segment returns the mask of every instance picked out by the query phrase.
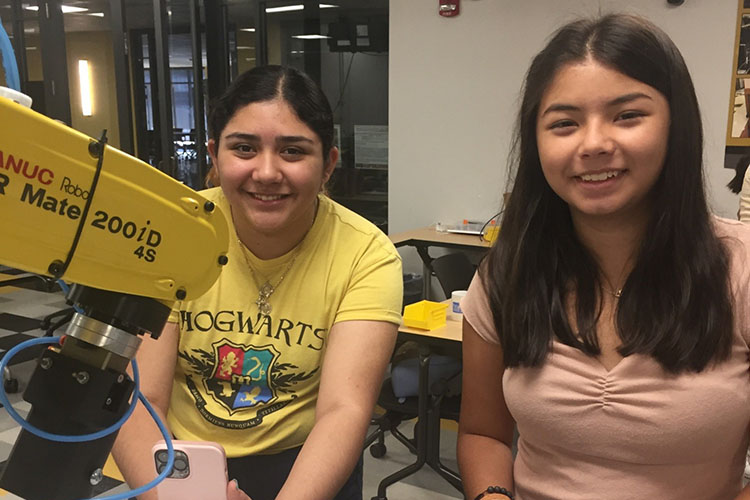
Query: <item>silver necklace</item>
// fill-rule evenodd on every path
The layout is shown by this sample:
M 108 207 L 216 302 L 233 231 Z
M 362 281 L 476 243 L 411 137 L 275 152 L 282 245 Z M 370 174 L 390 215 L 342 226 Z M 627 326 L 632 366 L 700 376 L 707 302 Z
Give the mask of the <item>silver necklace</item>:
M 606 286 L 602 283 L 602 288 L 610 295 L 614 297 L 616 300 L 620 298 L 622 294 L 623 288 L 619 288 L 615 289 L 611 284 L 608 278 L 602 272 L 602 276 L 606 282 Z
M 622 294 L 622 288 L 618 289 L 614 291 L 606 287 L 603 287 L 605 291 L 616 299 L 620 298 Z
M 279 278 L 275 285 L 271 283 L 270 279 L 260 276 L 263 281 L 260 285 L 259 275 L 252 266 L 246 254 L 247 250 L 245 246 L 238 237 L 237 240 L 246 263 L 247 264 L 255 283 L 258 288 L 258 297 L 255 302 L 258 307 L 260 313 L 264 315 L 269 315 L 272 310 L 272 305 L 268 302 L 271 296 L 282 283 L 294 264 L 299 253 L 299 247 Z
M 260 313 L 264 315 L 269 315 L 272 310 L 272 305 L 268 302 L 271 296 L 281 284 L 294 264 L 301 250 L 302 245 L 309 232 L 312 228 L 317 217 L 318 204 L 318 199 L 316 198 L 313 218 L 313 222 L 304 235 L 294 251 L 295 253 L 281 275 L 278 281 L 275 285 L 271 284 L 270 280 L 262 276 L 263 282 L 261 285 L 258 275 L 249 260 L 246 252 L 249 251 L 239 237 L 235 226 L 237 240 L 246 263 L 251 273 L 254 282 L 258 288 L 258 297 L 255 302 L 258 307 Z M 231 219 L 235 220 L 233 214 Z

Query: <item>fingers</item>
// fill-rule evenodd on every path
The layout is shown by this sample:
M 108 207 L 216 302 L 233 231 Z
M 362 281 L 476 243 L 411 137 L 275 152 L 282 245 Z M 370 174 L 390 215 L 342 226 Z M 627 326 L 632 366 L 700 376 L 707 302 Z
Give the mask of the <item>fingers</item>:
M 235 479 L 228 482 L 227 489 L 227 500 L 253 500 L 241 490 L 239 488 L 237 480 Z

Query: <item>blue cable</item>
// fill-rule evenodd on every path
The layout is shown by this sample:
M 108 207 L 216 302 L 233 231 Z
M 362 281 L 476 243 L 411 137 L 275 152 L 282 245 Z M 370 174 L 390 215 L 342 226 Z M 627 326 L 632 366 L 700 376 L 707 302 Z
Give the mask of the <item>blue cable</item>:
M 4 387 L 0 385 L 0 401 L 10 416 L 24 429 L 40 438 L 61 442 L 83 442 L 98 439 L 117 431 L 132 414 L 138 401 L 141 401 L 158 426 L 167 446 L 168 458 L 165 468 L 154 480 L 140 487 L 130 491 L 100 498 L 100 500 L 128 500 L 132 496 L 136 496 L 153 488 L 171 473 L 174 462 L 174 450 L 170 434 L 156 412 L 148 401 L 139 391 L 139 374 L 136 362 L 134 358 L 132 362 L 134 385 L 133 399 L 128 409 L 121 419 L 107 429 L 86 435 L 70 436 L 48 433 L 37 428 L 27 422 L 14 410 L 7 397 Z M 17 91 L 21 90 L 18 68 L 10 39 L 0 20 L 0 48 L 5 74 L 6 86 Z M 60 337 L 33 339 L 20 343 L 7 352 L 0 362 L 0 371 L 4 371 L 12 357 L 22 350 L 34 345 L 59 343 Z M 67 285 L 60 280 L 60 286 L 67 294 Z M 79 307 L 73 306 L 78 313 L 82 312 Z
M 146 408 L 158 426 L 166 443 L 168 455 L 168 459 L 164 470 L 152 481 L 138 488 L 126 492 L 104 497 L 98 497 L 98 500 L 128 500 L 132 497 L 136 497 L 141 494 L 153 488 L 166 478 L 171 472 L 173 468 L 175 455 L 172 441 L 169 432 L 147 399 L 139 392 L 139 398 Z M 135 360 L 133 360 L 133 367 L 135 368 Z
M 0 401 L 10 416 L 25 430 L 43 439 L 60 442 L 81 442 L 94 440 L 108 435 L 118 430 L 130 416 L 133 412 L 138 400 L 142 402 L 158 426 L 167 445 L 168 457 L 167 463 L 164 469 L 154 480 L 134 490 L 106 497 L 100 497 L 99 500 L 128 500 L 132 496 L 136 496 L 154 487 L 171 473 L 174 462 L 174 449 L 169 432 L 149 402 L 140 392 L 139 388 L 140 384 L 139 373 L 136 361 L 133 358 L 132 362 L 134 386 L 133 399 L 128 409 L 121 419 L 110 427 L 98 432 L 85 435 L 70 436 L 48 433 L 37 428 L 25 421 L 13 408 L 8 398 L 4 387 L 0 383 Z M 0 361 L 0 372 L 4 372 L 11 358 L 22 350 L 35 345 L 60 343 L 60 337 L 43 337 L 28 340 L 18 344 L 8 351 Z
M 21 91 L 19 72 L 12 45 L 9 37 L 0 20 L 0 51 L 2 54 L 2 58 L 5 74 L 6 86 L 14 90 Z
M 62 279 L 58 279 L 57 282 L 61 289 L 63 293 L 67 296 L 69 292 L 70 288 Z M 74 304 L 73 307 L 75 311 L 81 314 L 85 314 L 84 313 L 83 309 L 78 306 Z
M 4 387 L 0 391 L 0 402 L 5 406 L 8 413 L 22 428 L 40 438 L 53 441 L 74 443 L 90 441 L 104 437 L 118 430 L 130 416 L 133 412 L 137 404 L 139 391 L 139 375 L 135 364 L 134 363 L 133 377 L 135 385 L 133 400 L 125 413 L 116 423 L 109 427 L 93 433 L 81 435 L 70 436 L 66 435 L 52 434 L 37 428 L 25 421 L 12 407 L 5 392 Z M 28 340 L 15 346 L 7 352 L 0 362 L 0 373 L 4 371 L 10 359 L 22 350 L 35 345 L 59 343 L 61 337 L 42 337 Z

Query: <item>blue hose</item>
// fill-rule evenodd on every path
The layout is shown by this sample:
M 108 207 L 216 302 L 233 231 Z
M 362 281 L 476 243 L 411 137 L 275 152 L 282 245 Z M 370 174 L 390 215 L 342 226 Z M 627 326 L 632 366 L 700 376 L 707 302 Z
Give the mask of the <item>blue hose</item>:
M 6 86 L 14 90 L 21 91 L 19 74 L 16 60 L 10 39 L 2 24 L 2 20 L 0 18 L 0 52 L 2 56 L 3 65 L 5 74 Z
M 116 431 L 120 428 L 133 412 L 138 401 L 139 387 L 139 377 L 136 366 L 134 363 L 134 379 L 135 387 L 132 401 L 126 412 L 119 421 L 107 428 L 90 434 L 70 436 L 68 435 L 52 434 L 37 428 L 25 421 L 13 408 L 7 398 L 4 388 L 0 391 L 0 401 L 6 409 L 9 415 L 24 429 L 40 438 L 52 441 L 73 443 L 76 442 L 84 442 L 102 438 Z M 60 343 L 60 337 L 42 337 L 28 340 L 15 346 L 7 352 L 0 362 L 0 373 L 4 372 L 5 368 L 12 357 L 22 350 L 35 345 Z
M 64 295 L 68 295 L 70 288 L 62 279 L 58 279 L 57 282 L 61 289 Z M 76 305 L 73 305 L 74 310 L 82 315 L 84 312 L 82 308 Z
M 166 427 L 146 398 L 139 391 L 140 384 L 139 373 L 136 361 L 133 358 L 132 363 L 134 386 L 133 399 L 127 411 L 120 420 L 108 428 L 91 434 L 71 436 L 48 433 L 29 424 L 13 408 L 1 383 L 0 386 L 0 401 L 10 416 L 25 430 L 43 439 L 60 442 L 80 442 L 94 440 L 108 435 L 118 430 L 132 413 L 139 399 L 144 405 L 158 426 L 167 445 L 168 459 L 164 470 L 153 480 L 145 485 L 130 491 L 105 497 L 99 497 L 99 500 L 127 500 L 153 488 L 171 473 L 174 462 L 174 450 L 170 434 Z M 0 373 L 4 371 L 12 357 L 22 350 L 35 345 L 60 343 L 60 337 L 43 337 L 27 340 L 17 345 L 8 351 L 0 361 Z
M 168 455 L 168 459 L 164 469 L 154 480 L 138 488 L 114 495 L 103 497 L 98 497 L 98 500 L 128 500 L 132 497 L 136 497 L 141 494 L 153 488 L 166 478 L 172 472 L 175 456 L 172 440 L 169 432 L 147 399 L 139 392 L 139 398 L 146 408 L 158 426 L 166 443 Z

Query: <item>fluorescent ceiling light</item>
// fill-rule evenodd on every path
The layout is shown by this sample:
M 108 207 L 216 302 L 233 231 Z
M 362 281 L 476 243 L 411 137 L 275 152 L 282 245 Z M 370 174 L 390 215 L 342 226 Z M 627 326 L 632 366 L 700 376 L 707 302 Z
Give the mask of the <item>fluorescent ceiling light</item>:
M 257 31 L 256 30 L 255 28 L 240 28 L 240 31 L 253 32 Z
M 63 13 L 72 13 L 85 12 L 89 9 L 84 8 L 66 5 L 61 5 L 61 9 Z M 40 7 L 33 5 L 24 5 L 23 8 L 30 11 L 38 11 Z
M 79 82 L 80 86 L 81 104 L 81 111 L 83 116 L 92 116 L 91 78 L 88 60 L 82 59 L 78 61 Z
M 332 37 L 318 34 L 308 34 L 306 35 L 293 35 L 292 38 L 309 40 L 320 39 L 327 39 Z
M 88 15 L 98 17 L 104 18 L 104 13 L 102 12 L 93 12 L 91 13 L 86 14 Z
M 247 46 L 237 46 L 237 50 L 255 50 L 255 47 Z
M 84 8 L 66 5 L 61 5 L 61 9 L 63 13 L 72 13 L 85 12 L 89 9 Z M 23 8 L 30 11 L 38 11 L 40 7 L 33 5 L 24 5 Z
M 304 9 L 304 5 L 289 5 L 291 6 L 275 7 L 266 8 L 266 13 L 276 13 L 281 12 L 298 11 Z
M 271 13 L 286 12 L 303 10 L 305 5 L 299 4 L 284 6 L 276 7 L 272 7 L 266 8 L 266 13 Z M 331 8 L 338 7 L 337 5 L 325 4 L 319 4 L 319 8 L 323 9 L 326 8 Z
M 62 5 L 61 8 L 63 13 L 74 13 L 85 12 L 89 10 L 86 8 L 77 7 L 65 5 Z

